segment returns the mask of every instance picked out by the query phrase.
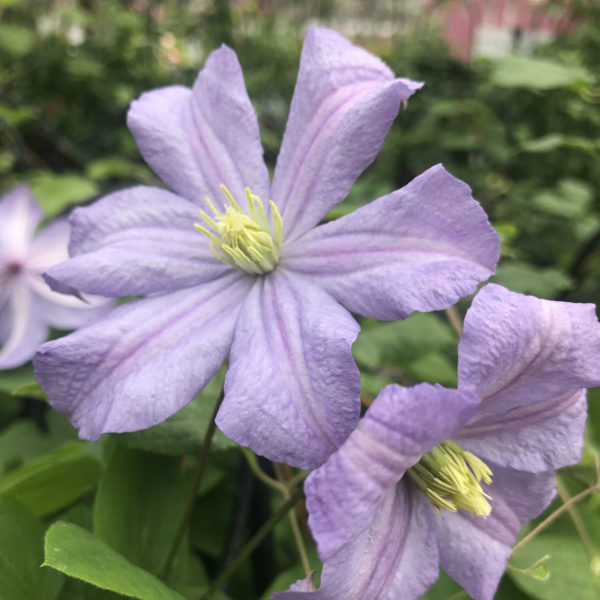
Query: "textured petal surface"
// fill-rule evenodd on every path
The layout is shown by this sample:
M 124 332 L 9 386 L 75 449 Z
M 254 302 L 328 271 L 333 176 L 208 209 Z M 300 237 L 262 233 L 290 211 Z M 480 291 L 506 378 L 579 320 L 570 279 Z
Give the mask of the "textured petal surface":
M 351 345 L 360 329 L 348 312 L 324 292 L 299 278 L 293 279 L 278 271 L 257 281 L 242 309 L 235 334 L 225 386 L 225 399 L 218 414 L 217 423 L 223 433 L 235 441 L 272 460 L 306 468 L 319 466 L 345 440 L 357 423 L 359 415 L 360 376 L 351 354 Z
M 132 302 L 119 307 L 107 318 L 79 330 L 71 335 L 43 344 L 34 360 L 36 377 L 47 393 L 54 408 L 68 414 L 83 439 L 97 439 L 103 432 L 122 432 L 143 429 L 161 422 L 191 400 L 207 383 L 228 353 L 235 323 L 244 297 L 251 285 L 250 279 L 238 274 L 231 274 L 204 285 L 160 296 Z
M 36 274 L 26 274 L 26 284 L 34 295 L 37 314 L 47 324 L 59 329 L 75 329 L 99 317 L 107 314 L 114 306 L 114 302 L 100 296 L 76 296 L 53 291 L 42 277 Z
M 262 157 L 263 153 L 256 116 L 247 94 L 240 65 L 234 52 L 223 46 L 211 53 L 192 89 L 176 86 L 159 89 L 145 93 L 131 105 L 127 121 L 144 158 L 157 174 L 177 193 L 195 203 L 200 203 L 207 193 L 216 203 L 224 200 L 218 184 L 224 183 L 240 201 L 244 199 L 244 186 L 248 187 L 265 201 L 269 195 L 269 176 Z
M 344 199 L 356 178 L 374 159 L 397 112 L 401 101 L 406 100 L 421 84 L 404 79 L 394 79 L 393 74 L 381 60 L 364 50 L 352 44 L 338 33 L 326 29 L 310 28 L 306 33 L 296 86 L 286 129 L 273 180 L 272 197 L 282 214 L 286 238 L 291 239 L 306 231 L 319 222 L 332 206 Z
M 32 358 L 40 344 L 45 341 L 47 334 L 47 327 L 40 310 L 36 303 L 34 295 L 22 281 L 11 286 L 10 295 L 0 307 L 0 330 L 2 346 L 0 350 L 0 369 L 9 369 L 22 365 Z
M 377 200 L 340 219 L 316 228 L 284 249 L 285 265 L 289 268 L 309 275 L 352 311 L 378 319 L 402 319 L 415 310 L 424 311 L 439 310 L 474 292 L 476 286 L 493 274 L 499 255 L 499 240 L 480 205 L 473 199 L 468 186 L 448 173 L 440 164 L 416 178 L 404 188 Z
M 567 303 L 544 300 L 511 292 L 498 285 L 490 284 L 480 291 L 467 314 L 459 348 L 459 388 L 471 390 L 480 395 L 482 403 L 476 414 L 460 435 L 483 453 L 504 465 L 527 470 L 551 469 L 577 461 L 580 451 L 585 412 L 582 389 L 600 384 L 600 325 L 596 318 L 593 305 Z M 500 447 L 503 443 L 511 450 L 501 455 Z
M 331 456 L 323 466 L 310 474 L 305 483 L 310 526 L 322 559 L 328 559 L 362 531 L 371 521 L 388 490 L 401 479 L 405 471 L 419 460 L 422 454 L 451 437 L 466 421 L 477 407 L 479 400 L 475 395 L 428 384 L 421 384 L 409 389 L 394 385 L 383 388 L 354 432 L 337 452 Z
M 587 413 L 586 390 L 579 390 L 573 394 L 562 397 L 554 397 L 544 401 L 514 409 L 504 416 L 497 416 L 494 423 L 469 425 L 454 438 L 463 448 L 472 452 L 487 462 L 492 461 L 505 466 L 532 472 L 539 472 L 576 464 L 580 460 L 583 449 L 584 435 Z
M 72 258 L 47 270 L 48 282 L 58 281 L 61 285 L 52 287 L 60 290 L 66 285 L 85 292 L 110 296 L 138 295 L 190 287 L 216 278 L 229 270 L 229 266 L 215 258 L 210 250 L 207 238 L 192 227 L 200 218 L 197 207 L 182 198 L 161 189 L 141 186 L 117 192 L 105 197 L 88 207 L 74 209 L 70 218 L 72 233 L 69 247 Z
M 463 511 L 454 514 L 446 511 L 434 517 L 437 530 L 441 567 L 463 587 L 474 600 L 492 600 L 514 543 L 522 526 L 543 511 L 554 497 L 554 474 L 550 472 L 534 474 L 503 468 L 490 462 L 494 477 L 493 483 L 487 490 L 492 497 L 492 512 L 487 518 L 477 517 Z
M 36 228 L 43 217 L 42 211 L 28 187 L 23 184 L 14 188 L 0 199 L 0 263 L 5 259 L 22 259 L 26 256 L 27 250 Z

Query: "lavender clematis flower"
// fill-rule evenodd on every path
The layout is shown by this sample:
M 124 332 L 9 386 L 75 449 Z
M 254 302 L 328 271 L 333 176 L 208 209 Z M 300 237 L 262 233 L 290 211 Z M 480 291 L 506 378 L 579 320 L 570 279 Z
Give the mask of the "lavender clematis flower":
M 107 299 L 93 298 L 84 300 L 52 291 L 43 280 L 42 273 L 49 267 L 68 258 L 67 245 L 69 237 L 69 224 L 63 220 L 56 220 L 35 237 L 35 232 L 44 214 L 27 186 L 17 186 L 0 199 L 0 341 L 2 345 L 0 352 L 0 369 L 9 369 L 22 365 L 32 358 L 39 345 L 46 340 L 49 325 L 59 328 L 72 329 L 106 311 Z
M 72 218 L 71 260 L 49 270 L 47 277 L 58 290 L 71 288 L 113 296 L 148 294 L 147 298 L 120 307 L 106 320 L 41 348 L 35 362 L 36 374 L 55 408 L 68 413 L 83 438 L 94 439 L 104 433 L 146 429 L 176 412 L 202 389 L 229 353 L 230 363 L 217 424 L 227 436 L 274 460 L 306 468 L 316 467 L 345 440 L 358 421 L 360 377 L 349 350 L 359 328 L 346 308 L 379 319 L 398 319 L 413 311 L 442 309 L 468 294 L 496 268 L 499 240 L 467 186 L 436 165 L 405 187 L 335 222 L 315 227 L 328 211 L 345 197 L 356 178 L 374 158 L 400 106 L 421 84 L 395 77 L 380 60 L 332 31 L 314 28 L 307 31 L 290 116 L 271 185 L 262 154 L 258 125 L 235 53 L 224 46 L 211 54 L 191 90 L 176 86 L 147 92 L 132 104 L 127 120 L 145 160 L 176 193 L 140 186 L 109 195 L 92 206 L 75 211 Z
M 282 600 L 357 598 L 364 600 L 413 600 L 420 597 L 437 578 L 439 565 L 476 600 L 492 599 L 521 526 L 542 512 L 554 496 L 554 469 L 577 462 L 581 454 L 586 413 L 585 388 L 600 385 L 600 328 L 593 306 L 549 301 L 514 293 L 491 283 L 479 293 L 467 315 L 459 349 L 459 391 L 423 384 L 407 389 L 392 384 L 382 390 L 357 428 L 337 452 L 308 477 L 305 486 L 310 525 L 324 563 L 320 590 L 311 591 L 311 579 L 272 597 Z

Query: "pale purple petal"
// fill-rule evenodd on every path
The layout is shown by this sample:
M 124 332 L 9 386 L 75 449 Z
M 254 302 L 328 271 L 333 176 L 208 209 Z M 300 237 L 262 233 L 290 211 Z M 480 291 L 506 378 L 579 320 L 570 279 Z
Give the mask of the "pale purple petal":
M 285 133 L 274 176 L 271 196 L 283 216 L 285 236 L 289 240 L 305 232 L 319 222 L 332 206 L 343 200 L 357 177 L 374 159 L 397 112 L 401 101 L 406 100 L 421 84 L 405 80 L 394 79 L 393 72 L 378 58 L 356 46 L 334 31 L 311 27 L 306 33 L 296 86 Z
M 493 273 L 499 256 L 499 240 L 481 207 L 472 197 L 470 188 L 447 172 L 440 164 L 428 170 L 402 189 L 381 198 L 340 219 L 318 227 L 284 248 L 285 267 L 308 275 L 352 311 L 378 319 L 400 319 L 415 311 L 429 311 L 443 309 L 475 291 L 476 287 Z
M 511 410 L 506 415 L 494 417 L 494 422 L 486 424 L 470 424 L 453 438 L 465 449 L 472 452 L 486 462 L 489 460 L 504 466 L 531 472 L 550 470 L 578 463 L 582 454 L 587 411 L 586 390 L 580 390 L 562 397 L 554 397 L 543 401 Z
M 97 439 L 103 432 L 122 432 L 143 429 L 161 422 L 191 400 L 205 385 L 225 358 L 229 350 L 234 327 L 243 299 L 252 282 L 244 275 L 233 273 L 207 284 L 129 303 L 119 307 L 107 318 L 83 328 L 68 336 L 43 344 L 34 360 L 36 377 L 46 392 L 54 408 L 68 414 L 83 439 Z
M 486 518 L 475 516 L 463 511 L 456 513 L 445 511 L 434 517 L 438 537 L 441 567 L 463 587 L 474 600 L 492 600 L 519 532 L 525 523 L 537 516 L 548 506 L 554 495 L 554 474 L 550 472 L 534 474 L 503 468 L 490 462 L 494 476 L 493 483 L 486 490 L 492 497 L 492 513 Z
M 67 220 L 62 218 L 55 220 L 38 233 L 28 249 L 25 267 L 30 270 L 40 273 L 44 272 L 47 268 L 68 259 L 69 255 L 68 249 L 70 233 L 70 227 Z
M 11 190 L 0 199 L 0 262 L 6 259 L 11 260 L 20 260 L 25 258 L 27 250 L 36 228 L 43 217 L 43 213 L 28 186 L 20 185 Z
M 480 426 L 514 421 L 512 411 L 524 407 L 543 408 L 550 411 L 567 403 L 580 389 L 600 385 L 600 328 L 593 305 L 550 301 L 511 292 L 498 285 L 489 284 L 480 291 L 467 314 L 459 348 L 459 387 L 478 393 L 483 402 L 469 425 Z
M 305 468 L 313 468 L 319 465 L 345 440 L 357 423 L 360 407 L 360 376 L 351 354 L 351 345 L 360 329 L 348 312 L 324 292 L 299 278 L 290 278 L 277 270 L 268 276 L 257 280 L 243 307 L 236 329 L 225 386 L 225 399 L 217 417 L 217 424 L 225 435 L 269 459 Z
M 100 296 L 77 296 L 60 293 L 52 290 L 40 275 L 28 273 L 25 278 L 26 284 L 34 295 L 37 314 L 47 324 L 59 329 L 75 329 L 102 316 L 106 315 L 114 306 L 113 301 Z
M 368 525 L 389 488 L 401 479 L 406 469 L 417 463 L 421 455 L 452 436 L 466 421 L 477 407 L 479 400 L 475 395 L 428 384 L 421 384 L 409 389 L 392 384 L 383 388 L 354 432 L 337 452 L 331 456 L 323 466 L 309 475 L 305 484 L 310 526 L 318 546 L 321 557 L 326 560 L 336 553 Z
M 10 369 L 22 365 L 32 358 L 40 344 L 45 341 L 47 334 L 47 327 L 39 310 L 33 294 L 23 282 L 17 282 L 12 285 L 8 299 L 0 307 L 0 331 L 2 335 L 0 353 L 0 369 Z
M 139 186 L 110 194 L 90 206 L 75 209 L 70 218 L 72 230 L 70 246 L 71 259 L 47 270 L 48 282 L 60 292 L 66 286 L 89 293 L 110 296 L 138 295 L 190 287 L 215 279 L 232 268 L 215 258 L 210 250 L 207 238 L 194 228 L 194 223 L 201 220 L 197 207 L 180 197 L 161 189 Z
M 201 203 L 207 193 L 215 202 L 221 203 L 224 197 L 218 186 L 224 183 L 241 203 L 244 199 L 244 186 L 248 187 L 265 201 L 269 198 L 269 176 L 264 162 L 256 115 L 247 94 L 240 65 L 234 52 L 225 45 L 210 54 L 192 89 L 174 86 L 146 92 L 130 106 L 127 121 L 144 158 L 157 174 L 177 193 L 195 203 Z

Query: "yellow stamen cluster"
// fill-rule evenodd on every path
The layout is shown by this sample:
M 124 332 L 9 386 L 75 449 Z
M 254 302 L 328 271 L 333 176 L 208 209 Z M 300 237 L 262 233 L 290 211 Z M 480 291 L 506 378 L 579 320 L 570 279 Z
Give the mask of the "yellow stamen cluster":
M 459 509 L 463 509 L 475 515 L 486 517 L 491 513 L 490 496 L 484 492 L 481 486 L 481 481 L 488 485 L 492 483 L 492 472 L 486 464 L 476 456 L 464 450 L 452 440 L 448 440 L 423 455 L 418 463 L 409 469 L 407 473 L 422 492 L 426 495 L 436 511 L 440 512 L 444 509 L 455 512 Z
M 272 211 L 272 224 L 268 221 L 262 201 L 247 188 L 245 188 L 249 214 L 245 213 L 225 185 L 221 184 L 221 188 L 228 202 L 224 212 L 219 212 L 206 195 L 205 201 L 215 217 L 211 218 L 205 211 L 200 211 L 201 217 L 212 230 L 196 223 L 194 227 L 209 238 L 211 249 L 217 258 L 230 265 L 252 274 L 263 274 L 272 271 L 279 260 L 283 234 L 283 226 L 282 219 L 274 202 L 268 201 Z

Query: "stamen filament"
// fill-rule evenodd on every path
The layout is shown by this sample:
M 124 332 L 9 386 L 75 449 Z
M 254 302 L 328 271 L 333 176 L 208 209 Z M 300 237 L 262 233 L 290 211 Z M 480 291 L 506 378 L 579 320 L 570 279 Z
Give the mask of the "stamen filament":
M 486 464 L 476 456 L 469 452 L 464 450 L 452 440 L 448 440 L 423 455 L 420 461 L 409 469 L 407 473 L 418 488 L 426 495 L 436 511 L 440 512 L 444 509 L 455 512 L 459 509 L 463 509 L 475 515 L 486 517 L 491 513 L 491 506 L 488 501 L 492 499 L 481 487 L 481 481 L 487 485 L 492 484 L 492 472 Z
M 256 275 L 267 273 L 273 270 L 279 261 L 283 235 L 283 228 L 281 216 L 272 200 L 268 201 L 273 214 L 271 225 L 267 216 L 261 199 L 250 192 L 249 188 L 245 188 L 248 205 L 248 214 L 242 209 L 226 186 L 221 183 L 220 187 L 228 203 L 223 212 L 218 211 L 209 198 L 205 197 L 206 204 L 215 217 L 211 218 L 205 210 L 200 210 L 200 216 L 209 229 L 199 224 L 193 226 L 209 238 L 211 250 L 219 259 L 230 265 Z

